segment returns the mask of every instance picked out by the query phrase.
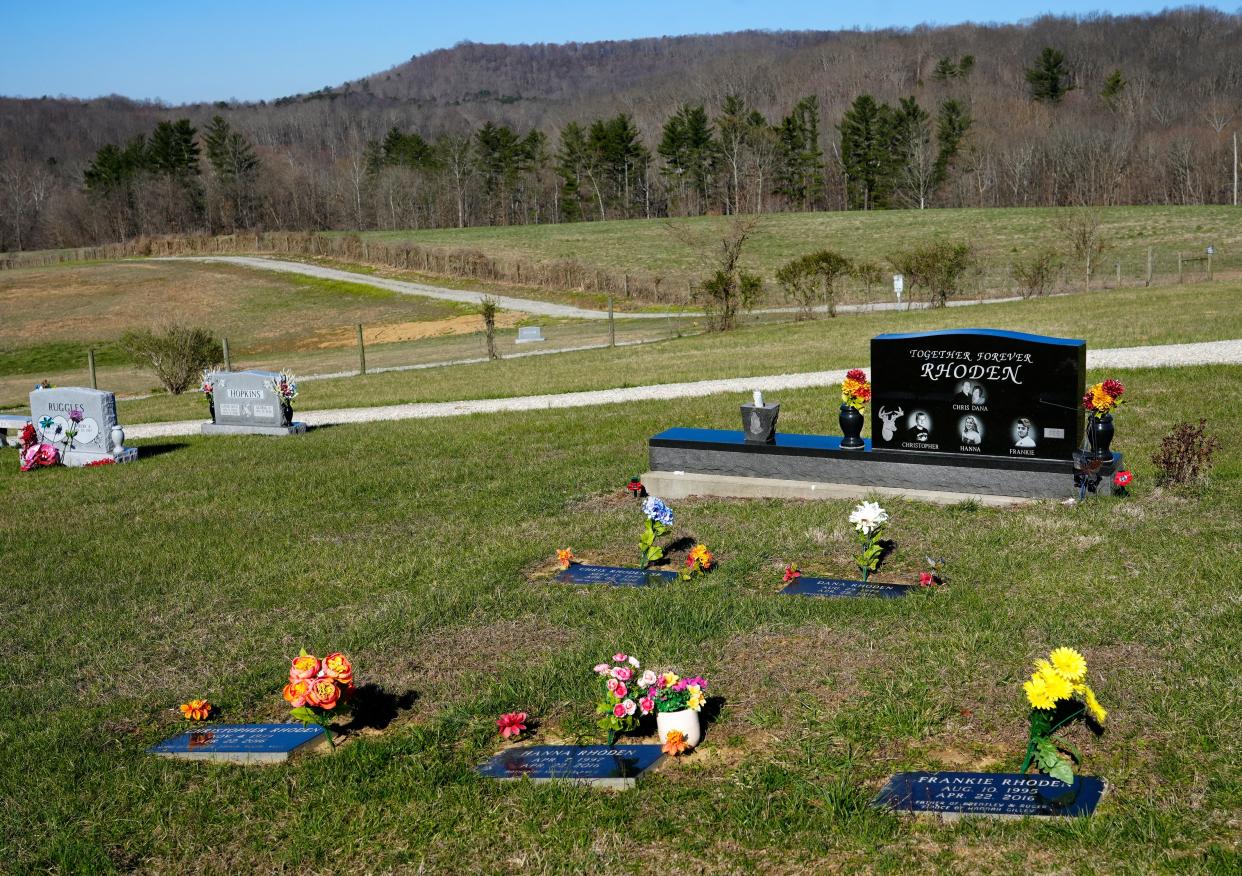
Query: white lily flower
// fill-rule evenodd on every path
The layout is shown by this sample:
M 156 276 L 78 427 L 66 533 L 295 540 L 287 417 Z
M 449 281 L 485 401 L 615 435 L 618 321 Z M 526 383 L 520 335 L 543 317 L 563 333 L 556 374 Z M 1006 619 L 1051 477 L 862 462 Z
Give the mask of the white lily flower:
M 863 502 L 856 507 L 849 517 L 849 522 L 854 525 L 857 530 L 864 535 L 869 535 L 879 529 L 888 519 L 888 514 L 877 502 Z

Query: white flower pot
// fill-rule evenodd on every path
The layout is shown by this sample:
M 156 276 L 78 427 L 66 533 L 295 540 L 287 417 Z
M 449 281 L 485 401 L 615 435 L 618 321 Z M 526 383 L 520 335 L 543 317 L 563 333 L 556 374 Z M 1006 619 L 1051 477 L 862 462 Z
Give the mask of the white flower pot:
M 666 742 L 668 732 L 673 730 L 680 731 L 683 735 L 687 744 L 691 747 L 697 746 L 702 736 L 699 716 L 699 712 L 689 709 L 684 709 L 673 712 L 658 712 L 656 716 L 659 741 L 661 745 Z

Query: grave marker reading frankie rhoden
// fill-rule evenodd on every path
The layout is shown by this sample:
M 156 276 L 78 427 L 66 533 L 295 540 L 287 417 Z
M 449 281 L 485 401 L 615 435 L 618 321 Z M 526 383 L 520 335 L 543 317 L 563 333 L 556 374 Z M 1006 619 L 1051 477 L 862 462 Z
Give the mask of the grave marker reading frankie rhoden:
M 893 775 L 874 802 L 898 812 L 935 814 L 949 820 L 969 815 L 1016 818 L 1027 817 L 1079 816 L 1092 814 L 1105 790 L 1105 783 L 1097 777 L 1077 776 L 1073 785 L 1045 775 L 963 772 L 909 772 Z

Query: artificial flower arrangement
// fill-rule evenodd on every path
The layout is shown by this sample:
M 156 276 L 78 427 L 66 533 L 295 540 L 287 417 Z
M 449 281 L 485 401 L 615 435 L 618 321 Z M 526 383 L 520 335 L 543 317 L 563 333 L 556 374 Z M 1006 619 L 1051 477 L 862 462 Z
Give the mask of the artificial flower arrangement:
M 784 584 L 789 584 L 795 582 L 802 577 L 802 573 L 796 564 L 790 563 L 786 565 L 782 579 Z
M 180 705 L 179 708 L 185 720 L 199 722 L 207 720 L 214 708 L 210 702 L 205 699 L 192 699 Z
M 567 548 L 557 550 L 557 562 L 560 569 L 564 570 L 568 569 L 570 565 L 577 561 L 571 549 Z
M 1074 781 L 1072 762 L 1060 752 L 1066 750 L 1076 761 L 1082 758 L 1069 743 L 1052 734 L 1075 719 L 1088 717 L 1101 727 L 1108 715 L 1086 682 L 1087 664 L 1082 654 L 1072 648 L 1061 647 L 1051 651 L 1047 659 L 1036 659 L 1034 674 L 1022 685 L 1032 708 L 1030 714 L 1030 736 L 1024 762 L 1020 772 L 1025 773 L 1032 764 L 1048 775 L 1071 785 Z
M 847 372 L 841 388 L 841 395 L 843 404 L 856 410 L 861 413 L 866 405 L 871 399 L 872 389 L 865 372 L 861 369 L 852 369 Z
M 60 460 L 60 455 L 56 446 L 50 443 L 40 441 L 39 434 L 32 423 L 27 423 L 23 428 L 19 436 L 18 442 L 20 471 L 26 472 L 38 467 L 55 466 Z
M 684 581 L 699 576 L 711 570 L 714 566 L 714 557 L 706 545 L 701 543 L 694 546 L 688 553 L 686 561 L 686 568 L 681 571 L 679 578 Z
M 618 733 L 636 730 L 641 718 L 656 712 L 656 703 L 650 688 L 657 683 L 657 675 L 650 670 L 641 671 L 641 665 L 638 659 L 624 653 L 618 653 L 613 656 L 611 663 L 603 662 L 596 665 L 593 670 L 602 683 L 603 695 L 596 708 L 596 713 L 601 715 L 597 725 L 608 733 L 608 746 L 613 746 Z
M 1128 495 L 1128 487 L 1133 479 L 1132 471 L 1127 470 L 1114 471 L 1113 480 L 1113 495 L 1124 498 Z
M 200 376 L 200 383 L 199 390 L 203 395 L 214 415 L 214 387 L 213 380 L 214 374 L 211 369 L 203 369 Z
M 520 737 L 527 729 L 527 712 L 512 712 L 500 715 L 496 722 L 500 735 L 506 739 Z
M 646 518 L 643 532 L 640 538 L 640 546 L 641 568 L 647 568 L 654 562 L 664 557 L 664 547 L 656 544 L 656 539 L 662 537 L 671 531 L 674 521 L 673 512 L 663 500 L 654 496 L 650 496 L 644 500 L 642 507 Z
M 1083 398 L 1083 408 L 1096 418 L 1101 418 L 1105 415 L 1110 413 L 1123 403 L 1124 386 L 1121 382 L 1114 379 L 1108 379 L 1090 387 Z
M 700 676 L 682 678 L 670 671 L 656 675 L 652 696 L 658 713 L 670 713 L 688 709 L 699 713 L 706 702 L 707 681 Z
M 347 711 L 355 690 L 352 666 L 347 657 L 339 652 L 330 653 L 321 660 L 302 649 L 298 657 L 292 659 L 288 683 L 284 686 L 283 695 L 292 708 L 291 716 L 305 724 L 316 724 L 322 727 L 330 743 L 336 746 L 329 726 L 334 715 Z
M 849 522 L 854 525 L 862 550 L 855 560 L 862 574 L 864 583 L 868 580 L 870 573 L 876 571 L 884 550 L 880 540 L 880 535 L 889 518 L 888 512 L 875 502 L 865 501 L 854 508 L 849 517 Z
M 289 373 L 282 372 L 270 381 L 270 385 L 273 390 L 280 398 L 284 404 L 291 404 L 294 399 L 298 396 L 298 387 L 295 378 Z

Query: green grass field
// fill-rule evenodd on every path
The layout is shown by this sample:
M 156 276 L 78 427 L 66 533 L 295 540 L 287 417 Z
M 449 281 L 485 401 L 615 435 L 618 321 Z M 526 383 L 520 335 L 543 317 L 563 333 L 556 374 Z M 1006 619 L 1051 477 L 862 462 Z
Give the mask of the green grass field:
M 935 237 L 970 243 L 976 250 L 987 286 L 1008 285 L 1012 260 L 1048 246 L 1068 253 L 1067 224 L 1086 211 L 1070 208 L 1006 208 L 774 214 L 763 217 L 762 225 L 744 251 L 743 264 L 769 281 L 783 262 L 821 248 L 833 249 L 852 259 L 870 260 L 888 270 L 887 259 L 896 252 Z M 479 249 L 494 257 L 520 257 L 534 262 L 567 259 L 615 271 L 642 271 L 669 276 L 702 275 L 708 268 L 701 255 L 728 221 L 720 216 L 669 220 L 702 237 L 707 247 L 688 247 L 669 232 L 666 220 L 639 220 L 528 226 L 377 232 L 362 235 L 371 239 Z M 1197 207 L 1116 207 L 1096 210 L 1108 248 L 1102 254 L 1096 282 L 1115 282 L 1115 261 L 1122 260 L 1123 283 L 1134 284 L 1146 276 L 1147 247 L 1153 247 L 1156 274 L 1175 277 L 1177 252 L 1200 257 L 1208 245 L 1216 247 L 1214 269 L 1236 271 L 1242 268 L 1242 212 L 1226 205 Z M 1082 285 L 1083 271 L 1075 267 L 1069 277 L 1075 286 Z
M 846 314 L 834 319 L 748 327 L 723 336 L 700 334 L 649 345 L 597 350 L 408 372 L 395 372 L 302 383 L 298 410 L 528 395 L 708 379 L 830 369 L 865 365 L 869 358 L 869 338 L 883 332 L 979 326 L 1085 338 L 1092 349 L 1242 338 L 1242 281 L 1192 286 L 1101 291 L 1089 294 L 929 311 Z M 178 397 L 163 395 L 119 404 L 122 423 L 205 417 L 206 406 L 200 395 L 189 394 Z M 596 333 L 582 339 L 604 341 L 602 325 L 581 328 Z M 700 332 L 703 326 L 682 319 L 686 331 Z M 645 325 L 632 328 L 634 332 L 651 328 Z
M 721 397 L 580 410 L 336 427 L 288 440 L 196 437 L 150 444 L 135 465 L 19 474 L 11 451 L 0 451 L 0 552 L 10 581 L 0 594 L 3 681 L 0 844 L 6 872 L 766 872 L 1237 873 L 1242 799 L 1237 579 L 1242 575 L 1242 367 L 1129 370 L 1116 443 L 1137 474 L 1130 499 L 998 509 L 888 501 L 897 549 L 879 578 L 911 581 L 929 552 L 948 561 L 948 589 L 903 600 L 808 600 L 777 596 L 783 563 L 796 560 L 808 574 L 849 575 L 854 547 L 846 502 L 680 502 L 676 533 L 709 543 L 722 565 L 702 582 L 645 590 L 570 589 L 549 581 L 554 550 L 568 545 L 586 559 L 632 562 L 641 516 L 621 485 L 646 464 L 645 438 L 672 424 L 735 428 L 736 406 Z M 1061 644 L 1082 649 L 1110 721 L 1101 739 L 1075 730 L 1086 773 L 1105 777 L 1112 787 L 1094 817 L 1072 822 L 911 822 L 873 810 L 868 802 L 892 772 L 928 768 L 1016 770 L 1025 745 L 1023 681 L 1032 659 Z M 472 767 L 500 747 L 494 721 L 499 712 L 524 709 L 540 722 L 535 741 L 595 741 L 591 666 L 620 648 L 648 664 L 707 675 L 721 709 L 693 757 L 663 766 L 635 793 L 482 781 Z M 202 695 L 218 705 L 223 722 L 281 719 L 287 660 L 300 648 L 347 651 L 359 678 L 384 692 L 336 754 L 263 769 L 175 763 L 145 755 L 144 748 L 182 729 L 176 704 Z M 1175 420 L 1204 417 L 1224 444 L 1209 483 L 1194 489 L 1155 489 L 1149 455 Z M 834 431 L 837 406 L 819 390 L 782 393 L 783 414 L 801 430 Z M 1202 333 L 1180 306 L 1140 330 L 1162 339 Z M 1087 321 L 1108 344 L 1127 338 L 1125 311 Z M 874 324 L 841 320 L 804 329 L 866 336 Z

